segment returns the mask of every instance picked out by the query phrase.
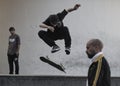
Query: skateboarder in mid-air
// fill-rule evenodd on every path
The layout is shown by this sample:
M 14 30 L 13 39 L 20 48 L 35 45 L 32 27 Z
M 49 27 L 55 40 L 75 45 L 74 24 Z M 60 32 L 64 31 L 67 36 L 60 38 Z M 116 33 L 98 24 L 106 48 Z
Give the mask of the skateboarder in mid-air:
M 46 28 L 47 30 L 48 31 L 40 30 L 38 34 L 41 39 L 47 44 L 51 47 L 52 47 L 51 53 L 52 53 L 56 52 L 60 50 L 60 47 L 54 42 L 57 40 L 64 39 L 65 43 L 65 51 L 68 56 L 70 54 L 71 42 L 71 38 L 68 28 L 65 26 L 64 26 L 63 22 L 62 22 L 65 16 L 70 12 L 77 10 L 80 6 L 80 4 L 76 4 L 73 8 L 65 9 L 61 12 L 56 14 L 51 15 L 39 26 L 42 28 Z

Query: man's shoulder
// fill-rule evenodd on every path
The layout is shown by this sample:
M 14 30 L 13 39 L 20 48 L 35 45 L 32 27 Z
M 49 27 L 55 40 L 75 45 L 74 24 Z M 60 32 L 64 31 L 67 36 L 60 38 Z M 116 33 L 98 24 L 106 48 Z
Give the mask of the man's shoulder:
M 14 35 L 17 37 L 19 37 L 19 35 L 17 34 Z
M 11 38 L 15 38 L 20 39 L 20 36 L 17 34 L 16 34 Z
M 102 59 L 103 62 L 107 62 L 107 60 L 104 56 Z

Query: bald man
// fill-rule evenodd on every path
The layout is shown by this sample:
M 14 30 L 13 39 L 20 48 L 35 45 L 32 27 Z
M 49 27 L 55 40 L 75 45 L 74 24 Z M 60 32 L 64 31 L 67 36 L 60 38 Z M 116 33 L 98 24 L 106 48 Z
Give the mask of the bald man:
M 91 59 L 92 62 L 89 68 L 88 73 L 88 86 L 111 86 L 111 82 L 110 77 L 111 74 L 109 65 L 103 54 L 102 50 L 103 48 L 103 42 L 102 44 L 101 40 L 97 39 L 92 39 L 88 41 L 86 45 L 86 53 L 89 59 Z

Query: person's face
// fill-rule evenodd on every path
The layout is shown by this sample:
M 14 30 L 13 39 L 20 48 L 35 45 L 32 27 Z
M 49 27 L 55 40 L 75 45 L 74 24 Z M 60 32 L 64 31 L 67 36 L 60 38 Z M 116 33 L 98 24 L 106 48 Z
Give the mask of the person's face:
M 10 31 L 11 35 L 14 35 L 15 34 L 15 30 L 11 30 L 13 31 Z
M 51 25 L 54 27 L 58 27 L 58 28 L 62 26 L 62 22 L 59 20 L 58 16 L 54 16 L 50 21 Z
M 89 59 L 90 58 L 91 59 L 94 55 L 95 57 L 96 51 L 96 47 L 89 44 L 87 44 L 86 47 L 86 53 Z

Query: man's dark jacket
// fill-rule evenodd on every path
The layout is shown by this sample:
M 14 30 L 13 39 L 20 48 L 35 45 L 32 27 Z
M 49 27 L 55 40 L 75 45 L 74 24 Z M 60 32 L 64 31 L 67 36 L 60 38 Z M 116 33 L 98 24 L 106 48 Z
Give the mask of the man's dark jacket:
M 105 56 L 100 56 L 90 65 L 88 73 L 88 86 L 111 86 L 111 82 L 110 77 L 111 74 L 109 65 L 107 61 L 104 57 Z

